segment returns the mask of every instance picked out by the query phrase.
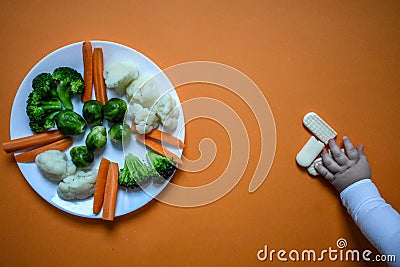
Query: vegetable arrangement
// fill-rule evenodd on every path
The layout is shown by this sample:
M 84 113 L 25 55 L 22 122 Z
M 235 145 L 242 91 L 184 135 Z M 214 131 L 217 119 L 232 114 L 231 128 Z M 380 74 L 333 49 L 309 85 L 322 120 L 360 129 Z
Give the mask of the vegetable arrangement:
M 182 164 L 182 159 L 161 145 L 165 143 L 183 149 L 185 145 L 182 141 L 167 132 L 157 129 L 159 125 L 170 131 L 176 130 L 179 114 L 176 101 L 169 93 L 161 97 L 156 84 L 145 75 L 141 74 L 134 64 L 127 62 L 112 62 L 105 67 L 102 48 L 98 47 L 92 48 L 91 42 L 85 41 L 82 45 L 82 52 L 84 71 L 82 76 L 76 69 L 66 66 L 56 67 L 52 73 L 40 73 L 32 81 L 32 90 L 26 101 L 26 112 L 33 135 L 4 142 L 2 146 L 6 153 L 21 152 L 15 155 L 16 162 L 27 163 L 34 162 L 46 178 L 58 184 L 57 195 L 64 200 L 80 200 L 93 196 L 93 214 L 97 215 L 103 210 L 102 219 L 112 221 L 115 215 L 118 188 L 137 188 L 152 182 L 161 184 L 173 176 L 178 164 Z M 101 154 L 109 139 L 117 146 L 130 139 L 132 133 L 136 134 L 136 140 L 152 149 L 146 155 L 148 165 L 131 152 L 124 157 L 124 165 L 120 170 L 117 163 L 101 156 L 99 169 L 91 169 L 96 157 Z M 76 136 L 82 136 L 89 127 L 89 132 L 84 139 L 85 145 L 72 146 Z M 78 94 L 83 104 L 82 110 L 74 109 L 73 100 Z M 108 99 L 107 89 L 113 90 L 120 96 Z M 133 121 L 131 126 L 124 121 L 125 116 Z M 121 98 L 125 96 L 131 101 L 129 105 Z M 70 161 L 65 152 L 69 148 Z M 94 86 L 94 100 L 92 92 Z M 108 124 L 104 125 L 105 120 Z

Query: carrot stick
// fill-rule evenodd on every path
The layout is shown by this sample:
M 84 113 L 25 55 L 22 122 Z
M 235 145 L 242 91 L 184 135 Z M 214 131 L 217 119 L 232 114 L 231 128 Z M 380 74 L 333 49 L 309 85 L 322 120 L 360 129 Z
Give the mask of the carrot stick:
M 145 136 L 148 137 L 167 143 L 180 148 L 184 148 L 185 146 L 185 144 L 178 138 L 166 132 L 156 129 L 154 129 Z M 137 133 L 136 129 L 136 125 L 133 123 L 131 127 L 132 130 Z
M 102 219 L 105 220 L 111 221 L 114 219 L 115 213 L 116 203 L 117 199 L 118 183 L 119 174 L 118 163 L 114 162 L 111 162 L 108 169 L 107 178 L 104 195 L 103 212 Z
M 48 150 L 58 150 L 62 151 L 66 149 L 71 146 L 73 142 L 71 138 L 65 138 L 55 142 L 42 146 L 26 152 L 24 152 L 15 156 L 16 161 L 19 162 L 31 162 L 35 161 L 36 156 L 41 153 Z
M 110 161 L 102 156 L 102 158 L 100 162 L 99 168 L 96 180 L 94 195 L 93 209 L 93 213 L 97 215 L 98 214 L 99 214 L 103 205 L 104 195 L 107 178 L 108 171 L 110 163 Z
M 156 152 L 168 158 L 170 158 L 172 157 L 175 162 L 179 164 L 181 164 L 183 163 L 181 159 L 176 155 L 172 152 L 163 147 L 162 146 L 162 145 L 149 138 L 145 138 L 144 135 L 136 135 L 136 139 L 150 148 Z
M 91 100 L 92 96 L 93 78 L 93 61 L 92 46 L 90 41 L 84 41 L 82 47 L 82 51 L 84 70 L 84 83 L 85 85 L 83 93 L 81 98 L 82 102 L 86 102 L 90 100 Z
M 7 153 L 9 153 L 24 149 L 31 148 L 35 146 L 41 145 L 45 145 L 59 140 L 64 138 L 65 136 L 58 130 L 52 130 L 50 131 L 20 138 L 4 142 L 3 142 L 2 146 L 3 150 Z
M 94 48 L 93 55 L 93 78 L 95 90 L 95 95 L 96 99 L 102 103 L 103 105 L 107 102 L 107 98 L 106 87 L 103 75 L 104 66 L 103 57 L 103 53 L 102 48 Z

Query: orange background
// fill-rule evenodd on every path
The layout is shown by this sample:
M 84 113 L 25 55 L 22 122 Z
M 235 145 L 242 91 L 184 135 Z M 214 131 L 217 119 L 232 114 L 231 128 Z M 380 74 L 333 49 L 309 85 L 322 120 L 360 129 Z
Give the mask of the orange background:
M 25 75 L 43 57 L 59 47 L 82 40 L 106 40 L 124 44 L 144 53 L 162 68 L 193 60 L 207 60 L 227 64 L 245 73 L 258 85 L 267 99 L 274 115 L 277 131 L 277 148 L 273 166 L 264 184 L 252 195 L 247 191 L 259 153 L 257 137 L 251 141 L 251 162 L 239 184 L 225 197 L 211 204 L 196 208 L 178 208 L 153 201 L 142 209 L 116 219 L 112 224 L 73 216 L 56 209 L 38 196 L 23 178 L 11 156 L 1 153 L 0 160 L 2 175 L 0 190 L 1 257 L 3 266 L 255 266 L 288 266 L 296 263 L 259 262 L 255 254 L 266 245 L 271 249 L 299 250 L 336 248 L 336 239 L 346 238 L 350 249 L 373 249 L 341 206 L 337 193 L 324 181 L 309 177 L 295 162 L 295 156 L 310 135 L 300 123 L 304 114 L 312 109 L 324 117 L 338 132 L 340 138 L 346 133 L 356 144 L 363 143 L 371 164 L 374 180 L 384 198 L 400 211 L 399 147 L 400 7 L 399 1 L 192 1 L 68 1 L 18 1 L 0 0 L 1 66 L 1 141 L 9 140 L 9 117 L 14 97 Z M 229 141 L 223 128 L 208 120 L 197 120 L 188 124 L 186 130 L 186 157 L 195 158 L 199 155 L 198 144 L 203 137 L 213 138 L 219 149 L 216 161 L 209 170 L 196 174 L 180 172 L 173 178 L 177 184 L 192 185 L 206 184 L 224 169 Z M 216 87 L 208 85 L 194 85 L 178 91 L 182 100 L 200 96 L 211 96 L 223 100 L 249 120 L 245 123 L 249 132 L 257 132 L 256 123 L 251 118 L 251 110 L 242 103 L 233 101 Z M 363 262 L 326 262 L 324 266 L 365 266 Z M 316 265 L 302 262 L 301 266 Z

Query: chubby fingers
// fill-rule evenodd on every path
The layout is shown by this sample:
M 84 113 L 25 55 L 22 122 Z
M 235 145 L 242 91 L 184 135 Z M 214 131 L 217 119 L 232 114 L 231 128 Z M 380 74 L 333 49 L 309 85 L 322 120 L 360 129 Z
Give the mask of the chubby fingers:
M 322 164 L 317 164 L 315 165 L 315 169 L 316 169 L 318 173 L 331 182 L 333 181 L 335 177 L 333 173 L 332 173 Z
M 339 147 L 333 139 L 330 139 L 328 142 L 333 158 L 340 166 L 344 166 L 349 160 L 349 159 L 345 154 Z
M 342 168 L 332 157 L 327 151 L 323 151 L 321 154 L 322 162 L 323 160 L 324 167 L 332 173 L 336 173 L 342 170 Z
M 353 144 L 347 136 L 344 136 L 343 138 L 343 142 L 345 149 L 346 154 L 349 159 L 352 160 L 357 160 L 359 157 L 359 153 L 357 149 L 355 148 Z

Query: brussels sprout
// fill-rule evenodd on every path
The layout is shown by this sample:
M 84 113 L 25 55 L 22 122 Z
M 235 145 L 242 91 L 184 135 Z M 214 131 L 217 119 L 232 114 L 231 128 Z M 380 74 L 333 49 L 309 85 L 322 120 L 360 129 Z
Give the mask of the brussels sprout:
M 102 148 L 106 145 L 107 139 L 107 135 L 106 128 L 103 126 L 96 126 L 91 129 L 91 130 L 89 134 L 87 135 L 85 143 L 88 150 L 93 152 Z
M 127 108 L 127 103 L 122 99 L 116 98 L 112 98 L 105 103 L 104 108 L 104 118 L 109 121 L 115 123 L 119 123 L 123 122 Z
M 130 136 L 132 131 L 131 130 L 128 124 L 124 123 L 116 123 L 110 128 L 108 133 L 111 140 L 113 142 L 117 144 L 121 144 L 123 140 L 124 140 Z
M 76 146 L 72 148 L 71 147 L 70 153 L 71 159 L 77 168 L 84 168 L 88 167 L 93 163 L 94 159 L 94 154 L 90 151 L 88 150 L 86 146 Z
M 55 120 L 58 129 L 62 132 L 67 135 L 79 135 L 85 132 L 86 128 L 86 123 L 84 119 L 78 114 L 75 112 L 71 110 L 62 110 L 56 115 Z
M 84 118 L 87 122 L 89 124 L 95 126 L 101 125 L 103 120 L 104 115 L 103 110 L 103 105 L 97 100 L 88 100 L 83 106 L 82 110 L 82 114 Z

